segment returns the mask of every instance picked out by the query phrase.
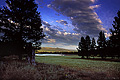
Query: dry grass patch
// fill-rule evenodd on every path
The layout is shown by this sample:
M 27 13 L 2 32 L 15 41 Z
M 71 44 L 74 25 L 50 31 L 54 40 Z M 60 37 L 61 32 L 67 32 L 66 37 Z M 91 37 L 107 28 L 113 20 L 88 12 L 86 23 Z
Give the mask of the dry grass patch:
M 53 65 L 41 63 L 37 63 L 36 66 L 31 65 L 26 62 L 22 61 L 14 60 L 11 60 L 7 61 L 0 61 L 0 80 L 96 80 L 94 79 L 99 80 L 103 79 L 107 76 L 103 73 L 96 73 L 81 71 L 80 70 L 78 71 L 79 70 L 70 69 L 66 67 L 62 67 L 58 65 Z

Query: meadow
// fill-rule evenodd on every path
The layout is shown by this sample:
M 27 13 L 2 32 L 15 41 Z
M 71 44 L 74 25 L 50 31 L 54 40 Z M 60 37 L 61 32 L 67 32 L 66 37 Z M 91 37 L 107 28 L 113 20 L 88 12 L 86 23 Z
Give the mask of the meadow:
M 89 59 L 91 60 L 84 59 L 80 59 L 80 57 L 76 55 L 69 55 L 65 56 L 36 56 L 36 65 L 32 65 L 27 62 L 28 61 L 23 60 L 19 60 L 17 56 L 11 56 L 4 58 L 0 61 L 0 80 L 120 80 L 120 64 L 119 62 L 103 61 L 95 60 Z
M 73 56 L 48 56 L 36 57 L 36 62 L 49 64 L 58 65 L 72 69 L 77 70 L 84 72 L 93 74 L 96 75 L 94 74 L 99 74 L 98 76 L 102 75 L 103 74 L 107 76 L 105 77 L 108 77 L 112 79 L 112 78 L 119 79 L 120 79 L 119 74 L 120 76 L 120 63 L 118 62 L 104 61 L 94 60 L 80 59 L 80 57 L 76 55 L 71 55 Z

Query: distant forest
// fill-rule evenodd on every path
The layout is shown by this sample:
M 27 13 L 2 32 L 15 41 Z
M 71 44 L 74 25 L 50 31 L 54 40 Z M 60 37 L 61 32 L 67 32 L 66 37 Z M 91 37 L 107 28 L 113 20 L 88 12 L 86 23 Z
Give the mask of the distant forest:
M 114 17 L 115 21 L 113 21 L 113 29 L 110 29 L 111 34 L 109 38 L 110 39 L 106 39 L 106 38 L 103 31 L 100 32 L 98 37 L 97 44 L 97 46 L 95 40 L 93 37 L 91 41 L 91 39 L 88 34 L 85 38 L 83 37 L 81 37 L 81 39 L 78 45 L 77 51 L 78 49 L 78 55 L 81 56 L 83 57 L 81 58 L 85 58 L 85 55 L 88 59 L 90 57 L 88 56 L 93 56 L 93 57 L 98 55 L 101 56 L 102 59 L 105 59 L 107 57 L 112 57 L 112 58 L 116 57 L 120 58 L 120 12 L 119 10 L 117 14 L 119 15 L 116 17 Z

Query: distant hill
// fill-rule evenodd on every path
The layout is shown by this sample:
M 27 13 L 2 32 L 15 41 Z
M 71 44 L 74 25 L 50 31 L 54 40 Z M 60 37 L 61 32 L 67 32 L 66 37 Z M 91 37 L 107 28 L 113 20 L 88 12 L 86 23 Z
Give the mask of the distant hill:
M 41 49 L 36 52 L 76 52 L 76 50 L 72 50 L 60 48 L 56 48 L 48 47 L 42 47 Z

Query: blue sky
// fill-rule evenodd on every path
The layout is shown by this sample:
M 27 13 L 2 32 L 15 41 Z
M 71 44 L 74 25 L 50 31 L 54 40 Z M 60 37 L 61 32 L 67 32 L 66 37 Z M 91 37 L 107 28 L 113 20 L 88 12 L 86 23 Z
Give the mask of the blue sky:
M 46 35 L 42 42 L 42 47 L 57 47 L 69 49 L 76 49 L 80 40 L 81 36 L 91 35 L 90 36 L 91 38 L 95 37 L 97 40 L 98 35 L 101 30 L 105 32 L 106 37 L 108 37 L 110 34 L 109 29 L 112 28 L 112 24 L 115 16 L 117 16 L 117 11 L 120 10 L 120 0 L 35 0 L 35 1 L 38 5 L 38 11 L 41 13 L 42 25 L 43 23 L 42 27 L 44 28 L 44 32 Z M 0 5 L 5 5 L 5 4 L 4 0 L 0 0 Z

